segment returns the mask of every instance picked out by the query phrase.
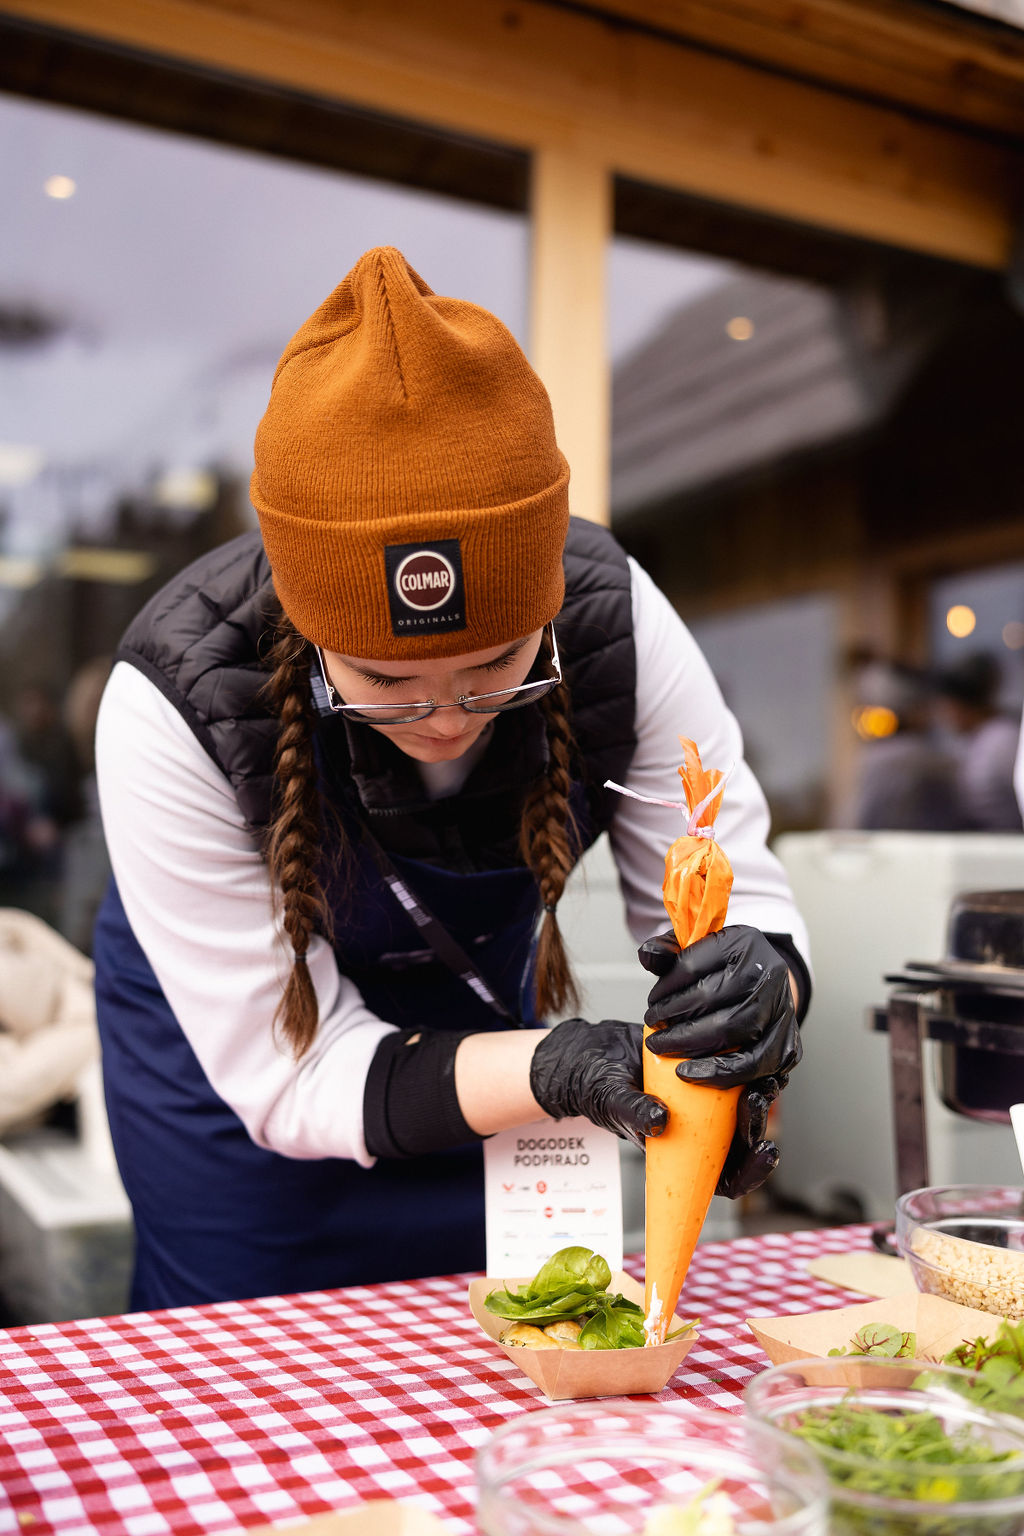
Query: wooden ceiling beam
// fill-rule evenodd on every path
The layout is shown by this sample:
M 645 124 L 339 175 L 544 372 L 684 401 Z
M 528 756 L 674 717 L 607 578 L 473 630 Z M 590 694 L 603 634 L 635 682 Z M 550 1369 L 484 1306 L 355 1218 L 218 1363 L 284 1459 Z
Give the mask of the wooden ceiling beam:
M 997 24 L 973 12 L 911 0 L 593 0 L 586 9 L 621 25 L 622 20 L 683 41 L 691 41 L 887 104 L 909 109 L 1018 140 L 1024 139 L 1024 31 Z
M 587 164 L 604 163 L 610 172 L 831 229 L 989 268 L 1005 265 L 1011 245 L 1015 197 L 1024 179 L 1020 154 L 1005 146 L 723 57 L 609 24 L 593 13 L 527 0 L 313 0 L 0 0 L 0 12 L 134 48 L 522 147 L 580 154 Z

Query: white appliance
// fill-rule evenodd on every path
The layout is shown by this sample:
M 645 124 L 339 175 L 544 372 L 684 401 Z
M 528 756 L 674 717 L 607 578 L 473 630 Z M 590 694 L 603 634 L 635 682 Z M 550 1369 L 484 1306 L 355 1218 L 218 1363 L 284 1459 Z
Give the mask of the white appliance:
M 882 978 L 911 960 L 934 961 L 946 953 L 947 921 L 953 897 L 964 891 L 1024 889 L 1024 835 L 816 832 L 781 835 L 773 845 L 788 873 L 795 898 L 809 928 L 815 981 L 811 1007 L 803 1028 L 805 1055 L 781 1101 L 781 1162 L 773 1181 L 776 1191 L 824 1217 L 856 1213 L 858 1202 L 867 1219 L 891 1219 L 896 1192 L 888 1036 L 869 1032 L 868 1011 L 886 1003 L 890 989 Z M 934 1087 L 935 1045 L 925 1042 L 926 1114 L 930 1183 L 1021 1181 L 1011 1126 L 989 1125 L 955 1115 L 942 1104 Z

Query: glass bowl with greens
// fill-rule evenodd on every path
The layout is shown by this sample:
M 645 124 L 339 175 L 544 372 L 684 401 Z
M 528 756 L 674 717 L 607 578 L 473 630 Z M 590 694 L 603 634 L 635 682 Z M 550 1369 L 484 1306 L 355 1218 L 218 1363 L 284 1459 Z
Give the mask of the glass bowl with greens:
M 833 1490 L 830 1530 L 834 1536 L 995 1536 L 1019 1536 L 1024 1530 L 1024 1420 L 984 1407 L 971 1396 L 977 1374 L 955 1367 L 892 1359 L 864 1361 L 856 1386 L 849 1385 L 849 1362 L 842 1358 L 793 1362 L 764 1371 L 745 1390 L 746 1411 L 759 1422 L 791 1433 L 818 1454 Z
M 605 1399 L 595 1402 L 563 1404 L 516 1416 L 498 1428 L 477 1454 L 478 1525 L 485 1536 L 827 1536 L 828 1485 L 816 1456 L 793 1437 L 743 1417 L 686 1403 Z

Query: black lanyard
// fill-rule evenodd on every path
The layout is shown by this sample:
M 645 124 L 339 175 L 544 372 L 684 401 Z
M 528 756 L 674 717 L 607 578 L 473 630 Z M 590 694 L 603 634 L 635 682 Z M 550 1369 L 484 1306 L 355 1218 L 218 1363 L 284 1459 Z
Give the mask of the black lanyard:
M 514 1016 L 492 989 L 468 955 L 439 920 L 414 893 L 396 869 L 387 853 L 364 825 L 363 836 L 378 865 L 383 879 L 439 959 L 467 986 L 495 1012 L 515 1027 L 522 1027 L 522 1020 Z

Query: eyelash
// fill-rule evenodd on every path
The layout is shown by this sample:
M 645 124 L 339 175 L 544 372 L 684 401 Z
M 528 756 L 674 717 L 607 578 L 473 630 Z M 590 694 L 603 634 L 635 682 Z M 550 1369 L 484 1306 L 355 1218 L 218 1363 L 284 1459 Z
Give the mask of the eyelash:
M 516 659 L 518 652 L 507 653 L 485 666 L 484 670 L 488 672 L 495 672 L 503 670 L 510 666 Z
M 514 652 L 505 655 L 486 665 L 483 670 L 489 673 L 498 672 L 507 668 L 514 662 L 518 653 Z M 380 690 L 386 690 L 396 686 L 404 680 L 389 677 L 374 675 L 368 675 L 367 680 Z

